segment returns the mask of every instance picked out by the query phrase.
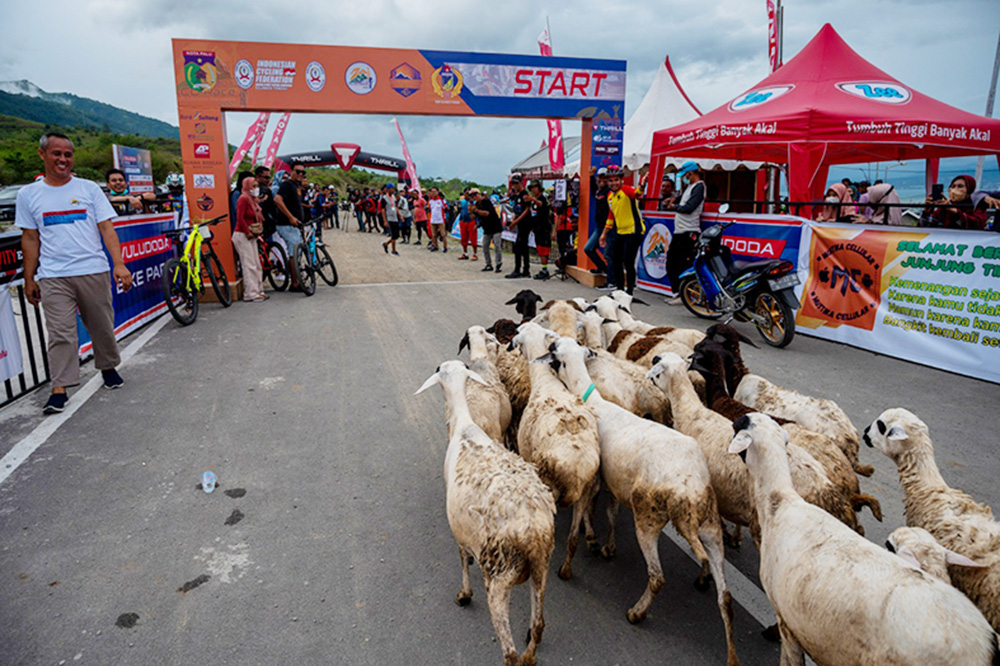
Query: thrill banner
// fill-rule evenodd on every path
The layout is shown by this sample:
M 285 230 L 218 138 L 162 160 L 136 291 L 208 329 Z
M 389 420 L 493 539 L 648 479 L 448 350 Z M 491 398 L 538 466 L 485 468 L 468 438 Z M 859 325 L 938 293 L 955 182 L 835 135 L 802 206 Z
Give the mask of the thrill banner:
M 907 229 L 835 224 L 804 225 L 798 265 L 809 268 L 804 286 L 797 321 L 797 331 L 994 382 L 1000 382 L 997 360 L 1000 356 L 1000 239 L 995 233 L 934 229 Z

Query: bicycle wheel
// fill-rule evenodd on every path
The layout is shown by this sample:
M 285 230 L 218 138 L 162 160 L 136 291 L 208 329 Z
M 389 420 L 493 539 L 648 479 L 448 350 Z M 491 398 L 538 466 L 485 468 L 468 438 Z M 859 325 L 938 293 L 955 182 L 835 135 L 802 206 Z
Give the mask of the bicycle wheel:
M 292 265 L 294 273 L 300 288 L 306 296 L 310 296 L 315 293 L 316 285 L 316 279 L 310 258 L 308 249 L 304 243 L 299 243 L 294 247 Z
M 339 280 L 338 274 L 334 263 L 325 246 L 317 245 L 317 254 L 318 262 L 317 269 L 320 276 L 328 286 L 336 286 Z
M 229 307 L 232 303 L 232 296 L 231 289 L 226 274 L 218 257 L 209 246 L 207 251 L 203 252 L 202 259 L 202 264 L 203 268 L 207 273 L 215 293 L 220 303 L 225 307 Z
M 683 304 L 688 311 L 700 318 L 713 320 L 721 318 L 722 314 L 711 309 L 705 299 L 701 285 L 696 277 L 691 276 L 682 279 L 678 290 Z
M 279 245 L 273 244 L 268 246 L 268 260 L 270 264 L 270 268 L 268 272 L 268 280 L 274 290 L 281 291 L 285 291 L 289 284 L 290 279 L 288 265 L 288 259 L 284 249 Z
M 198 294 L 188 288 L 188 266 L 176 258 L 172 258 L 166 262 L 161 279 L 161 286 L 165 302 L 172 316 L 182 325 L 189 325 L 196 320 L 198 311 Z
M 766 320 L 767 324 L 756 324 L 759 333 L 766 343 L 771 346 L 781 348 L 786 346 L 792 341 L 795 332 L 794 315 L 793 309 L 773 293 L 765 291 L 757 294 L 754 305 L 754 312 Z

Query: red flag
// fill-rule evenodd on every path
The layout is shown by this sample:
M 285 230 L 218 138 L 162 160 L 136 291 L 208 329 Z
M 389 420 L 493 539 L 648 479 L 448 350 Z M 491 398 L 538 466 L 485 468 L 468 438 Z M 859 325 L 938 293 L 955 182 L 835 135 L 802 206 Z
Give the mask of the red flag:
M 770 69 L 772 73 L 778 69 L 778 45 L 777 24 L 776 9 L 774 0 L 766 0 L 768 24 L 768 49 Z
M 562 134 L 561 121 L 557 119 L 547 119 L 548 129 L 548 138 L 549 158 L 550 166 L 553 171 L 562 171 L 565 165 L 562 138 Z M 541 56 L 551 56 L 553 55 L 548 27 L 546 27 L 538 37 L 538 43 L 540 50 Z
M 290 112 L 286 112 L 279 118 L 270 144 L 265 155 L 264 166 L 270 169 L 274 161 L 290 117 Z
M 401 143 L 403 153 L 406 163 L 406 173 L 411 182 L 411 186 L 419 192 L 423 192 L 417 177 L 415 165 L 409 151 L 397 119 L 395 117 L 391 120 L 396 127 Z
M 251 126 L 248 129 L 245 139 L 234 154 L 233 158 L 229 166 L 229 177 L 232 178 L 241 162 L 244 158 L 261 130 L 261 124 L 266 125 L 266 113 L 261 113 Z
M 263 142 L 263 138 L 269 121 L 270 112 L 267 112 L 263 114 L 265 118 L 260 122 L 257 134 L 255 140 L 252 164 L 256 165 L 258 160 L 259 152 Z

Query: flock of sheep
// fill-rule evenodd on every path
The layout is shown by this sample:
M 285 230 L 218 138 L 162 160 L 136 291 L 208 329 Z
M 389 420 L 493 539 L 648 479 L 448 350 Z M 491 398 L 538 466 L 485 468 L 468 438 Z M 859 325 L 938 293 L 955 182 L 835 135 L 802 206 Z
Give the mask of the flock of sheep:
M 615 556 L 615 520 L 620 504 L 632 509 L 636 536 L 647 565 L 647 587 L 626 615 L 631 623 L 642 621 L 665 580 L 658 556 L 658 536 L 670 522 L 702 564 L 695 586 L 705 591 L 714 580 L 727 643 L 727 665 L 739 664 L 734 645 L 732 599 L 725 580 L 724 544 L 738 545 L 745 526 L 760 552 L 760 581 L 776 613 L 782 666 L 803 664 L 806 653 L 820 665 L 1000 665 L 996 630 L 1000 628 L 1000 528 L 988 508 L 946 484 L 937 467 L 927 426 L 906 409 L 888 409 L 863 431 L 863 442 L 895 460 L 905 498 L 906 526 L 894 531 L 883 549 L 866 539 L 857 515 L 865 506 L 881 521 L 879 501 L 860 492 L 857 475 L 873 474 L 857 457 L 862 438 L 837 404 L 786 390 L 747 370 L 739 350 L 745 338 L 729 325 L 715 324 L 706 331 L 651 326 L 632 316 L 632 297 L 620 291 L 589 304 L 582 299 L 549 302 L 536 311 L 540 297 L 526 289 L 512 299 L 523 319 L 520 325 L 506 319 L 468 329 L 458 351 L 468 348 L 470 362 L 445 361 L 416 393 L 438 383 L 445 396 L 449 441 L 445 463 L 448 521 L 459 547 L 463 583 L 455 602 L 466 606 L 472 598 L 468 564 L 474 559 L 482 569 L 488 604 L 505 665 L 534 665 L 544 626 L 543 609 L 549 564 L 555 547 L 554 515 L 558 507 L 572 507 L 572 523 L 559 576 L 569 580 L 582 523 L 587 546 L 608 558 Z M 531 618 L 526 650 L 519 657 L 508 620 L 512 587 L 530 580 Z M 607 540 L 600 548 L 593 528 L 594 501 L 600 487 L 609 493 Z

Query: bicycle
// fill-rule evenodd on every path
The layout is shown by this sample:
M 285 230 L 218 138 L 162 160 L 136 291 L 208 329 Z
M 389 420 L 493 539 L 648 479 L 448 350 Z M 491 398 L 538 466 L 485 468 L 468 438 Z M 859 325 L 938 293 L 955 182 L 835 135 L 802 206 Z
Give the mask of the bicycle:
M 204 275 L 206 274 L 220 303 L 225 307 L 232 305 L 232 296 L 230 287 L 220 259 L 201 232 L 201 227 L 212 227 L 227 219 L 226 214 L 208 221 L 192 221 L 191 228 L 168 230 L 163 233 L 177 244 L 184 233 L 189 234 L 179 257 L 172 258 L 166 262 L 161 280 L 161 285 L 165 301 L 173 317 L 182 325 L 189 325 L 197 319 L 199 298 L 204 289 Z
M 300 225 L 303 240 L 294 247 L 292 251 L 291 269 L 294 280 L 298 283 L 302 291 L 307 297 L 315 294 L 316 282 L 315 276 L 317 272 L 328 286 L 336 286 L 339 280 L 338 274 L 334 263 L 321 239 L 317 239 L 315 227 L 321 218 L 315 218 Z
M 259 260 L 263 278 L 266 278 L 275 291 L 285 291 L 289 284 L 290 274 L 288 268 L 288 260 L 285 250 L 281 245 L 270 243 L 262 236 L 256 237 Z M 238 253 L 234 253 L 234 259 L 238 276 L 242 277 L 242 268 Z

